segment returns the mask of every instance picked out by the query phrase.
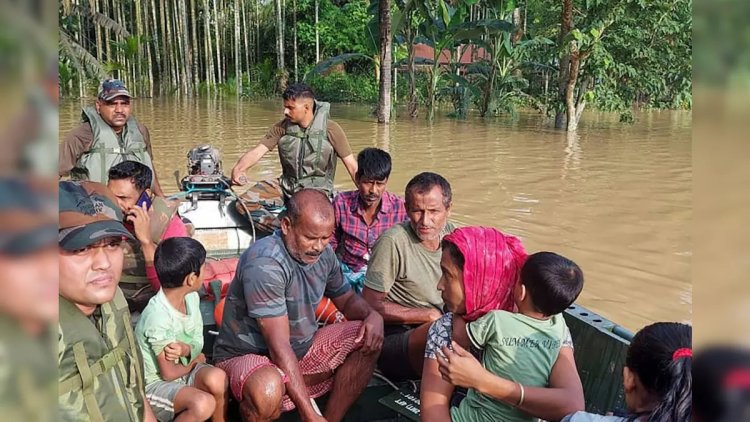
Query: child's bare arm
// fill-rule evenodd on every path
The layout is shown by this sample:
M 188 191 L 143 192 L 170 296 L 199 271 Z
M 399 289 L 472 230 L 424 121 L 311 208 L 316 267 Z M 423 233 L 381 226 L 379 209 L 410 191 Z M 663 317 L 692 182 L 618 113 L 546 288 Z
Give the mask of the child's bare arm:
M 177 341 L 173 341 L 167 345 L 164 349 L 165 356 L 168 361 L 175 361 L 181 357 L 186 356 L 188 357 L 191 356 L 192 350 L 191 346 L 183 342 Z
M 178 360 L 180 356 L 190 356 L 191 350 L 189 345 L 179 342 L 173 342 L 166 346 L 161 353 L 157 356 L 157 363 L 161 377 L 165 381 L 171 381 L 188 374 L 200 362 L 200 356 L 187 365 L 180 364 Z

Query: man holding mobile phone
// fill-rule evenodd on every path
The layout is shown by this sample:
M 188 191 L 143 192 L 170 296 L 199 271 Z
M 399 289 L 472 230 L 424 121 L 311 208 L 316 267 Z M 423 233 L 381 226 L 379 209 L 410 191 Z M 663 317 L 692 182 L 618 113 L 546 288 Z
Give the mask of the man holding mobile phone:
M 109 169 L 107 186 L 115 194 L 117 202 L 125 217 L 124 225 L 135 237 L 137 241 L 127 242 L 121 287 L 125 294 L 132 311 L 141 311 L 149 300 L 158 290 L 160 286 L 153 263 L 156 245 L 167 238 L 188 236 L 188 230 L 177 213 L 178 203 L 153 194 L 151 188 L 153 173 L 149 167 L 137 161 L 124 161 Z

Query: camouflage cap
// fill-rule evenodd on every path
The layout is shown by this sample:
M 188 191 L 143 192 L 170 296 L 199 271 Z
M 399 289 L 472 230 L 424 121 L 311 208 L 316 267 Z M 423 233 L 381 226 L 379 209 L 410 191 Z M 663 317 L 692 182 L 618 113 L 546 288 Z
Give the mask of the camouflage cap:
M 65 181 L 59 183 L 59 223 L 58 242 L 60 247 L 67 250 L 73 250 L 82 249 L 102 239 L 110 237 L 123 237 L 133 240 L 134 238 L 122 224 L 122 214 L 111 191 L 102 184 L 94 182 L 77 182 Z
M 0 178 L 0 254 L 10 256 L 19 256 L 33 253 L 41 249 L 55 246 L 56 218 L 56 205 L 54 199 L 54 181 L 38 180 L 29 178 L 11 177 Z
M 134 98 L 129 92 L 123 81 L 116 79 L 107 79 L 100 84 L 97 97 L 102 100 L 106 101 L 110 101 L 119 96 L 125 96 L 130 98 Z

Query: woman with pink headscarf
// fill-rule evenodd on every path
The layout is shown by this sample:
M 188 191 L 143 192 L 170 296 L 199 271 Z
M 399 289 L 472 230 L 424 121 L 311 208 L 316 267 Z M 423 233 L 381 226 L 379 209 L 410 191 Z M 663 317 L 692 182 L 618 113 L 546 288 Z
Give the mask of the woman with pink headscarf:
M 443 241 L 441 262 L 442 276 L 437 287 L 441 292 L 447 313 L 433 323 L 428 334 L 421 387 L 421 419 L 431 421 L 450 421 L 450 410 L 451 400 L 455 387 L 442 376 L 436 358 L 442 347 L 453 347 L 452 359 L 466 368 L 482 364 L 461 346 L 468 348 L 469 342 L 466 330 L 466 323 L 478 319 L 493 310 L 514 311 L 513 290 L 527 256 L 521 242 L 517 237 L 505 234 L 493 228 L 479 227 L 462 227 L 446 236 Z M 558 420 L 572 412 L 583 409 L 583 393 L 573 357 L 572 342 L 568 337 L 552 369 L 549 388 L 525 388 L 522 410 L 529 414 L 548 420 Z M 514 405 L 520 401 L 513 393 L 517 383 L 493 375 L 493 382 L 508 386 L 509 397 L 494 397 Z M 454 365 L 455 371 L 461 371 L 461 367 Z

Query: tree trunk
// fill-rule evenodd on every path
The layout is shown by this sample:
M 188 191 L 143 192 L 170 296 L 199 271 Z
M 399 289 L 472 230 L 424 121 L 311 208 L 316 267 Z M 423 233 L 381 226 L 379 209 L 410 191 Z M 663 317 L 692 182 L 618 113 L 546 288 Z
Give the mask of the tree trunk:
M 572 132 L 577 130 L 578 122 L 577 118 L 581 115 L 576 113 L 576 105 L 574 97 L 575 86 L 577 82 L 580 62 L 580 56 L 576 46 L 574 51 L 572 51 L 570 62 L 570 69 L 565 91 L 565 100 L 567 123 L 567 131 Z
M 247 18 L 248 12 L 246 9 L 244 0 L 241 0 L 242 18 L 242 29 L 244 46 L 245 60 L 245 65 L 243 69 L 248 72 L 251 65 L 251 56 L 249 47 L 248 36 L 249 31 L 248 29 Z
M 524 35 L 524 25 L 520 7 L 516 7 L 512 13 L 513 24 L 515 28 L 512 34 L 511 38 L 511 42 L 514 46 L 520 42 Z M 513 75 L 516 77 L 521 78 L 523 77 L 522 70 L 519 66 L 513 70 Z
M 298 50 L 297 27 L 297 0 L 293 0 L 293 52 L 294 70 L 294 74 L 295 82 L 299 82 L 298 67 Z
M 314 9 L 315 37 L 315 41 L 316 63 L 320 63 L 320 48 L 319 25 L 319 0 L 315 0 Z
M 144 29 L 142 23 L 141 6 L 141 2 L 134 2 L 135 12 L 134 10 L 136 36 L 139 37 L 138 53 L 134 59 L 134 66 L 136 67 L 134 77 L 140 87 L 145 87 L 144 83 L 148 83 L 147 78 L 142 75 L 142 60 L 144 47 L 140 41 L 144 36 Z
M 112 39 L 110 35 L 110 30 L 105 27 L 104 34 L 104 44 L 106 51 L 106 60 L 110 61 L 114 61 L 112 54 L 111 48 L 111 44 Z M 109 2 L 104 0 L 102 13 L 107 16 L 112 16 L 109 9 Z M 83 47 L 82 41 L 78 41 Z
M 145 48 L 148 82 L 147 80 L 148 94 L 150 98 L 154 98 L 154 77 L 152 55 L 150 42 L 145 42 Z M 149 16 L 148 9 L 149 3 L 144 3 L 143 13 L 144 33 L 147 39 L 151 39 L 151 35 L 153 30 L 148 23 L 149 21 Z
M 187 89 L 186 93 L 188 97 L 192 97 L 194 92 L 193 79 L 193 56 L 195 53 L 192 49 L 192 42 L 187 39 L 192 38 L 189 34 L 187 4 L 185 0 L 181 0 L 181 17 L 182 23 L 183 45 L 184 56 L 183 65 L 185 75 L 184 82 Z
M 282 27 L 283 22 L 282 21 L 281 0 L 275 0 L 276 36 L 277 58 L 277 69 L 279 73 L 283 72 L 285 67 L 284 62 L 283 38 Z
M 198 41 L 197 16 L 198 11 L 197 10 L 196 0 L 190 0 L 190 11 L 191 33 L 191 45 L 192 51 L 191 58 L 192 58 L 191 62 L 193 78 L 193 82 L 194 96 L 197 92 L 200 81 L 200 68 L 199 63 L 200 51 Z
M 497 74 L 497 66 L 494 62 L 494 56 L 491 63 L 490 73 L 482 100 L 482 104 L 480 110 L 480 116 L 485 117 L 489 109 L 489 105 L 491 101 L 494 90 Z
M 210 17 L 209 4 L 208 0 L 203 0 L 204 16 L 204 62 L 206 65 L 207 92 L 210 96 L 212 88 L 215 86 L 215 79 L 214 60 L 212 48 L 212 44 L 210 34 Z
M 558 89 L 558 94 L 560 106 L 557 107 L 555 119 L 555 128 L 560 129 L 566 126 L 566 120 L 567 116 L 564 108 L 567 107 L 567 89 L 570 78 L 571 67 L 570 65 L 571 57 L 570 52 L 563 49 L 563 41 L 567 35 L 572 29 L 573 0 L 563 0 L 563 4 L 561 16 L 561 27 L 558 39 L 558 44 L 563 51 L 560 58 Z
M 418 113 L 418 105 L 416 89 L 416 80 L 415 57 L 414 29 L 412 25 L 412 16 L 411 12 L 404 17 L 406 20 L 406 36 L 408 48 L 407 70 L 408 72 L 408 102 L 407 109 L 409 116 L 413 119 L 417 117 Z
M 236 94 L 238 98 L 241 94 L 242 85 L 241 82 L 240 63 L 241 59 L 240 50 L 240 7 L 239 0 L 234 0 L 234 6 L 235 42 L 234 46 L 235 78 L 235 82 Z
M 221 11 L 217 5 L 217 0 L 213 0 L 213 2 L 215 13 L 215 20 L 214 27 L 216 62 L 217 79 L 217 83 L 223 83 L 225 80 L 225 74 L 224 63 L 222 62 L 221 45 L 221 37 L 219 32 L 219 28 L 222 22 L 221 15 Z
M 151 0 L 151 13 L 152 23 L 151 34 L 153 37 L 154 55 L 156 70 L 156 76 L 157 80 L 154 81 L 154 86 L 161 86 L 163 82 L 164 74 L 163 64 L 161 56 L 161 44 L 163 41 L 160 35 L 159 27 L 160 29 L 159 21 L 157 17 L 157 13 L 156 0 Z
M 95 31 L 96 43 L 97 47 L 96 54 L 97 59 L 100 63 L 103 62 L 102 57 L 102 33 L 100 25 L 94 25 Z M 98 6 L 96 0 L 90 0 L 90 8 L 92 12 L 98 12 Z
M 380 69 L 379 92 L 378 122 L 386 124 L 390 123 L 391 101 L 391 84 L 392 48 L 392 44 L 390 10 L 390 0 L 379 0 L 379 7 L 380 43 Z
M 165 0 L 160 0 L 159 15 L 159 22 L 158 26 L 160 34 L 161 60 L 161 84 L 160 95 L 164 94 L 163 88 L 167 86 L 171 86 L 171 72 L 169 64 L 168 40 L 166 26 L 166 7 Z
M 255 59 L 256 63 L 260 62 L 260 32 L 259 25 L 260 17 L 259 6 L 261 0 L 256 0 L 255 4 L 256 8 L 255 20 L 256 32 L 256 39 L 255 37 L 256 43 L 255 45 L 256 49 L 256 57 Z
M 428 121 L 432 121 L 434 119 L 434 115 L 436 106 L 436 99 L 437 93 L 436 93 L 440 70 L 439 65 L 439 60 L 440 54 L 436 54 L 433 60 L 435 60 L 430 72 L 430 82 L 428 88 L 428 115 L 427 117 Z M 435 48 L 436 52 L 439 48 Z

